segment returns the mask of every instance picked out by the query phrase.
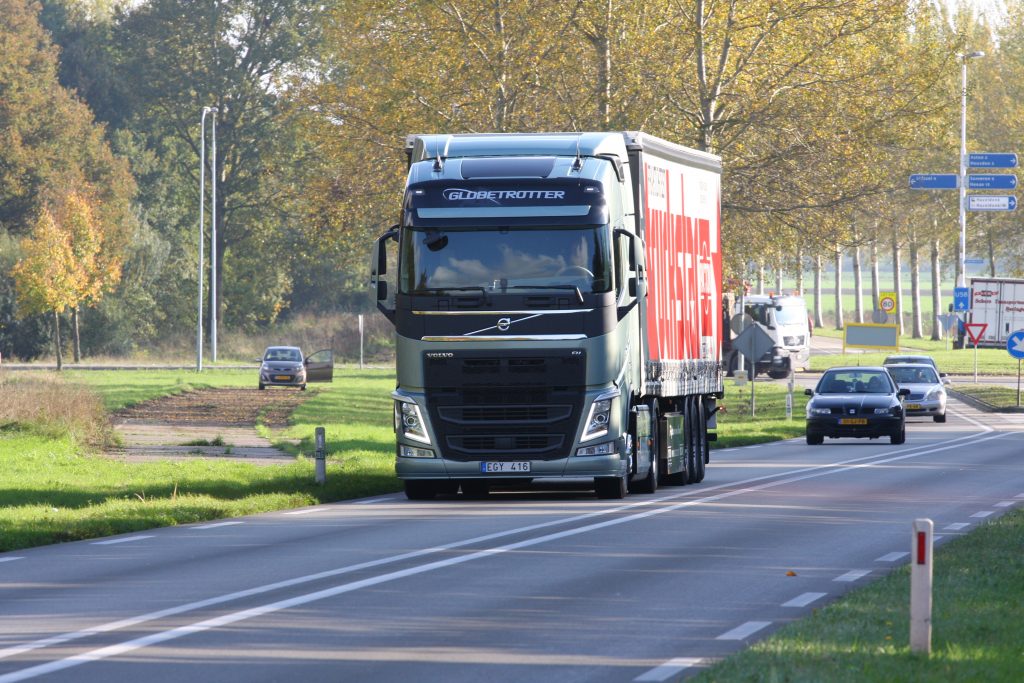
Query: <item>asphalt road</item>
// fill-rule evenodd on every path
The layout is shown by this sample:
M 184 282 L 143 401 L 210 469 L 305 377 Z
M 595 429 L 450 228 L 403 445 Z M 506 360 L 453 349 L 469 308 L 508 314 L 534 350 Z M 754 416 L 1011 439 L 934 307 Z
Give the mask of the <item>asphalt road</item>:
M 495 494 L 484 500 L 452 499 L 413 503 L 395 495 L 0 554 L 0 683 L 25 680 L 60 681 L 457 681 L 664 681 L 686 676 L 909 560 L 911 522 L 920 516 L 934 519 L 939 544 L 1024 502 L 1024 415 L 986 415 L 953 401 L 947 424 L 912 420 L 904 446 L 865 440 L 830 441 L 813 448 L 798 440 L 715 452 L 705 483 L 609 502 L 572 487 Z

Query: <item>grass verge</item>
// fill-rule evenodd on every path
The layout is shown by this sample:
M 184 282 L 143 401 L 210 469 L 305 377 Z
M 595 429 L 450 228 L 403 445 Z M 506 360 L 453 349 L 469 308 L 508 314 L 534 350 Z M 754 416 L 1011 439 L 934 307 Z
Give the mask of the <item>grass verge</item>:
M 995 385 L 975 384 L 965 382 L 956 384 L 953 388 L 956 392 L 973 397 L 997 409 L 1018 407 L 1018 392 L 1016 387 L 1011 387 Z M 1024 402 L 1024 396 L 1020 396 L 1022 402 Z
M 902 681 L 945 683 L 962 681 L 1019 682 L 1024 660 L 1024 622 L 1019 617 L 1024 607 L 1024 511 L 1016 510 L 936 549 L 934 564 L 932 655 L 928 657 L 909 651 L 909 566 L 905 566 L 799 621 L 789 624 L 770 637 L 711 667 L 693 680 L 702 683 L 717 681 L 739 682 Z
M 805 408 L 808 398 L 798 385 L 793 392 L 791 420 L 786 418 L 786 398 L 788 393 L 787 382 L 749 382 L 744 386 L 736 386 L 734 380 L 726 377 L 726 394 L 720 405 L 725 405 L 725 412 L 718 412 L 718 439 L 711 444 L 714 449 L 742 446 L 804 436 L 806 428 Z M 751 396 L 752 392 L 754 401 L 754 416 L 751 415 Z

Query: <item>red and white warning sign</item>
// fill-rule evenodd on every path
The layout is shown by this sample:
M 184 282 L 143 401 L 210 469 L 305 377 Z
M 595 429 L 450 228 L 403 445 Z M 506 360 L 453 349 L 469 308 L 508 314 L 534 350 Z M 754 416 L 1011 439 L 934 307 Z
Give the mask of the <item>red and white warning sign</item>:
M 966 323 L 964 326 L 966 332 L 971 341 L 974 345 L 978 344 L 985 332 L 988 326 L 988 323 Z

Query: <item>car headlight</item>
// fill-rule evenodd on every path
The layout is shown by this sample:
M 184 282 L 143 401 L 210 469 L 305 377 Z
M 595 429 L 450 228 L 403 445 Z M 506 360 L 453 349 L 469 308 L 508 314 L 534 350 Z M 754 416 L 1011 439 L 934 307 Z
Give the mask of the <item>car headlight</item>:
M 882 414 L 889 414 L 892 412 L 892 408 L 875 408 L 873 413 L 877 415 Z
M 926 400 L 939 400 L 945 397 L 945 393 L 944 389 L 940 388 L 935 388 L 930 391 L 926 396 Z
M 827 408 L 818 408 L 808 407 L 807 412 L 808 416 L 822 416 L 831 414 L 831 409 Z
M 614 399 L 619 394 L 604 394 L 597 397 L 591 406 L 589 414 L 586 422 L 586 427 L 580 441 L 586 441 L 607 435 L 609 422 Z
M 419 406 L 413 402 L 395 400 L 395 421 L 396 431 L 411 439 L 430 444 L 430 439 L 426 432 L 423 418 Z

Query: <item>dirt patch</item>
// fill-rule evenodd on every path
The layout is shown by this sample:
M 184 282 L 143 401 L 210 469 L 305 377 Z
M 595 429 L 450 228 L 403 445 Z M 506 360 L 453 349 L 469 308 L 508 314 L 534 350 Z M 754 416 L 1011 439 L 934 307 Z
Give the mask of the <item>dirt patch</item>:
M 260 391 L 254 388 L 221 388 L 199 390 L 151 400 L 116 412 L 112 418 L 125 446 L 111 456 L 138 462 L 156 459 L 205 458 L 244 460 L 256 464 L 278 464 L 294 461 L 294 456 L 277 449 L 254 429 L 258 423 L 274 428 L 286 428 L 290 414 L 314 393 L 288 389 Z
M 275 429 L 288 426 L 288 418 L 295 409 L 311 396 L 313 392 L 304 392 L 292 389 L 260 390 L 253 388 L 216 388 L 193 391 L 143 402 L 115 413 L 116 421 L 157 422 L 173 425 L 208 426 L 254 426 L 259 422 Z

